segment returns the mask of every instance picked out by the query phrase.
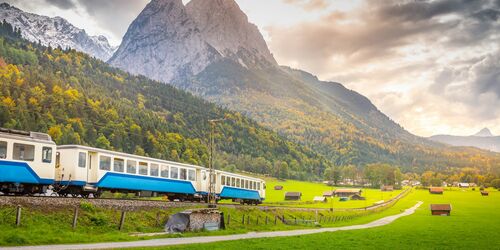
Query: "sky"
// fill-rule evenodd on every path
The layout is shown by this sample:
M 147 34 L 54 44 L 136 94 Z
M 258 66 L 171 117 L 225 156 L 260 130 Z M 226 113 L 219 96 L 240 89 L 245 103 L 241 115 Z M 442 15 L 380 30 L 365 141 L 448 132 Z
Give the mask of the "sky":
M 280 64 L 302 69 L 317 75 L 321 80 L 338 82 L 368 97 L 379 109 L 412 133 L 422 136 L 437 134 L 470 135 L 487 126 L 495 134 L 500 135 L 500 0 L 277 0 L 236 0 L 251 22 L 258 26 L 276 59 Z M 139 0 L 6 0 L 10 3 L 26 11 L 49 16 L 61 16 L 80 28 L 84 28 L 91 35 L 105 35 L 114 46 L 119 44 L 129 25 L 149 1 Z

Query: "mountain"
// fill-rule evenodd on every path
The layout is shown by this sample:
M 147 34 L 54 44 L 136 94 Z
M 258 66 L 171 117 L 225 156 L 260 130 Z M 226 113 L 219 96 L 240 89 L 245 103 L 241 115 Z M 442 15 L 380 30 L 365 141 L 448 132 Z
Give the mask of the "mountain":
M 452 148 L 411 134 L 380 111 L 366 97 L 335 82 L 320 81 L 317 77 L 309 73 L 277 64 L 256 26 L 248 22 L 248 18 L 240 9 L 234 0 L 193 0 L 184 6 L 181 0 L 152 0 L 130 26 L 119 48 L 110 60 L 110 64 L 135 74 L 141 74 L 188 91 L 209 101 L 242 113 L 295 142 L 302 144 L 321 154 L 337 165 L 354 164 L 360 166 L 370 163 L 383 162 L 401 166 L 406 170 L 419 171 L 430 168 L 461 167 L 472 155 L 477 154 L 476 150 Z
M 77 28 L 61 17 L 56 17 L 52 18 L 35 14 L 25 12 L 17 8 L 6 3 L 0 3 L 0 21 L 5 20 L 17 28 L 21 28 L 22 36 L 28 40 L 36 43 L 40 41 L 42 45 L 56 47 L 67 48 L 69 47 L 88 54 L 105 61 L 109 59 L 115 50 L 109 43 L 106 37 L 102 36 L 90 36 L 82 29 Z
M 224 109 L 191 94 L 162 83 L 151 80 L 143 76 L 135 76 L 112 67 L 102 61 L 73 50 L 65 51 L 56 48 L 52 49 L 36 44 L 30 44 L 13 33 L 10 25 L 0 24 L 0 127 L 43 132 L 49 133 L 57 144 L 82 144 L 171 160 L 207 166 L 209 156 L 208 141 L 210 130 L 209 119 L 226 118 L 216 126 L 215 141 L 216 148 L 215 167 L 224 169 L 244 171 L 290 178 L 309 180 L 320 180 L 325 168 L 332 167 L 331 163 L 308 148 L 293 142 L 258 124 L 254 121 L 238 113 Z
M 430 140 L 455 146 L 466 146 L 475 147 L 500 153 L 500 136 L 494 136 L 488 128 L 485 128 L 475 134 L 470 136 L 464 136 L 442 135 L 436 135 L 429 137 Z

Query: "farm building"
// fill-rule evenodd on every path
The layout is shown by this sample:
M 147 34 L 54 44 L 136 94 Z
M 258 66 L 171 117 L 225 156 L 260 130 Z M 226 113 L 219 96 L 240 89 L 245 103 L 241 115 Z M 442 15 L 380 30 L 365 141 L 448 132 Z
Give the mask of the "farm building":
M 468 183 L 458 183 L 458 187 L 463 188 L 469 188 L 470 186 L 470 184 Z
M 394 187 L 391 185 L 384 185 L 381 187 L 381 191 L 394 191 Z
M 433 215 L 450 216 L 451 211 L 452 207 L 451 204 L 431 204 L 430 206 L 431 214 Z
M 482 196 L 489 196 L 489 192 L 487 191 L 482 191 L 480 192 Z
M 313 200 L 315 202 L 327 202 L 327 197 L 321 196 L 315 196 Z
M 362 197 L 362 196 L 356 194 L 356 195 L 351 196 L 351 198 L 349 199 L 354 200 L 366 200 L 366 197 Z
M 334 195 L 334 191 L 325 191 L 323 194 L 324 197 L 333 197 Z
M 429 193 L 432 194 L 443 194 L 444 190 L 442 187 L 430 187 L 429 189 Z
M 334 196 L 341 197 L 349 197 L 353 195 L 361 195 L 361 189 L 336 189 L 334 192 Z
M 283 190 L 283 186 L 279 185 L 275 185 L 277 186 L 274 186 L 274 190 Z
M 286 192 L 285 195 L 285 200 L 300 200 L 302 195 L 302 193 L 300 192 Z

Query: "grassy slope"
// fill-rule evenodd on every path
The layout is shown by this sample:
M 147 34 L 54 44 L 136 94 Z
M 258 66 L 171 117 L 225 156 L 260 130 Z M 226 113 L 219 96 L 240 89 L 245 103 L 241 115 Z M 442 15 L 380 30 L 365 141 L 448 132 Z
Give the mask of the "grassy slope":
M 236 249 L 240 248 L 251 249 L 331 249 L 334 245 L 336 249 L 473 249 L 499 249 L 500 243 L 500 192 L 490 190 L 490 197 L 481 197 L 479 192 L 470 190 L 464 191 L 455 189 L 454 191 L 445 191 L 444 195 L 431 195 L 425 190 L 416 190 L 396 206 L 413 203 L 420 200 L 425 202 L 414 215 L 399 219 L 392 224 L 378 228 L 350 231 L 341 231 L 333 233 L 325 233 L 295 237 L 285 237 L 269 239 L 241 240 L 211 244 L 204 244 L 174 247 L 168 249 Z M 430 203 L 451 203 L 453 206 L 452 217 L 431 216 L 429 209 Z

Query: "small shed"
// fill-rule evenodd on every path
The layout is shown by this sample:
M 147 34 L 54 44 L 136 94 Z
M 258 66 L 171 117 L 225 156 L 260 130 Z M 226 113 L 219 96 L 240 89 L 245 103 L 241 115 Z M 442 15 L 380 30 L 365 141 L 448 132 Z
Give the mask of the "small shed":
M 381 191 L 385 192 L 390 191 L 394 191 L 394 186 L 390 185 L 384 185 L 381 187 Z
M 430 187 L 429 189 L 429 193 L 432 194 L 443 194 L 444 190 L 442 187 Z
M 334 191 L 334 195 L 338 197 L 349 197 L 353 195 L 361 195 L 361 189 L 337 189 Z
M 274 186 L 274 190 L 283 190 L 283 186 L 279 185 L 275 185 L 277 186 Z
M 482 191 L 480 192 L 482 196 L 489 196 L 489 192 L 487 191 Z
M 356 194 L 356 195 L 351 196 L 351 198 L 349 199 L 354 200 L 366 200 L 366 197 L 362 197 L 362 196 Z
M 285 200 L 301 200 L 301 196 L 302 196 L 301 192 L 286 192 L 285 195 Z
M 433 215 L 446 216 L 450 216 L 452 208 L 451 204 L 431 204 L 430 206 L 431 214 Z
M 327 201 L 327 197 L 323 196 L 315 196 L 313 199 L 314 202 L 321 202 L 326 203 Z
M 326 197 L 333 197 L 334 195 L 334 191 L 325 191 L 324 193 L 323 191 L 323 196 Z

